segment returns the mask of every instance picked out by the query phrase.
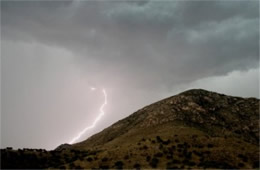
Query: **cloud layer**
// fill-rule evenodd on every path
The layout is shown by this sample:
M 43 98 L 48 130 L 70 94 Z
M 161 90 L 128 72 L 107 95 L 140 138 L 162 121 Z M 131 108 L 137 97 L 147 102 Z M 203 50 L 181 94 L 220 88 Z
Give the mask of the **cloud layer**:
M 154 86 L 158 88 L 158 84 L 165 84 L 170 87 L 177 83 L 190 82 L 202 78 L 217 75 L 222 75 L 235 70 L 245 70 L 258 66 L 259 46 L 259 24 L 258 1 L 248 1 L 242 2 L 226 1 L 178 1 L 168 2 L 146 1 L 142 3 L 132 2 L 74 1 L 76 2 L 11 2 L 2 4 L 3 15 L 2 19 L 3 39 L 9 39 L 44 43 L 49 45 L 62 47 L 72 51 L 79 63 L 94 65 L 102 69 L 103 74 L 114 74 L 135 81 L 137 86 Z M 127 80 L 121 78 L 122 83 Z M 97 71 L 93 69 L 88 71 Z

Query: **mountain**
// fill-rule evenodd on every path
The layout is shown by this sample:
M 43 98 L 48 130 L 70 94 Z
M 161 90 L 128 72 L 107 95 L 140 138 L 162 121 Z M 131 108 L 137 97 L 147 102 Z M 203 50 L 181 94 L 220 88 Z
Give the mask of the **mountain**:
M 43 167 L 50 168 L 99 168 L 104 169 L 113 168 L 126 168 L 130 169 L 135 168 L 166 168 L 170 169 L 189 168 L 259 168 L 259 99 L 235 97 L 225 95 L 200 89 L 196 89 L 187 91 L 152 104 L 141 109 L 114 124 L 84 141 L 72 145 L 64 144 L 56 148 L 54 151 L 37 154 L 36 160 L 48 159 L 44 163 Z M 5 161 L 11 165 L 15 162 L 7 156 L 12 152 L 13 156 L 17 151 L 4 150 Z M 34 154 L 30 152 L 26 154 Z

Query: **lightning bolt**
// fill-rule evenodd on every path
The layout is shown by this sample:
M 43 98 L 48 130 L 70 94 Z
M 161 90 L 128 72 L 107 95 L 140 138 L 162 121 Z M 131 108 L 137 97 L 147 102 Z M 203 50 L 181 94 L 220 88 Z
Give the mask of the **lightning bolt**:
M 104 108 L 107 103 L 107 94 L 105 90 L 106 89 L 102 89 L 102 90 L 104 97 L 104 102 L 101 106 L 99 110 L 100 110 L 100 112 L 96 119 L 94 121 L 91 126 L 89 126 L 84 129 L 75 137 L 68 143 L 71 144 L 75 143 L 75 141 L 76 141 L 88 130 L 94 128 L 96 124 L 101 118 L 105 113 L 103 109 L 104 109 Z M 96 90 L 96 88 L 92 87 L 91 90 Z

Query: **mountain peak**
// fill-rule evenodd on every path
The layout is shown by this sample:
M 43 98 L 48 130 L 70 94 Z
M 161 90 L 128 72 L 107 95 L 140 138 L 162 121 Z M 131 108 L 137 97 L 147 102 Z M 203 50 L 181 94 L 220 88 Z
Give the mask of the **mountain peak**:
M 129 131 L 142 130 L 148 128 L 154 128 L 157 126 L 162 126 L 165 124 L 172 124 L 173 127 L 177 123 L 189 127 L 198 129 L 210 135 L 223 136 L 227 135 L 238 136 L 253 143 L 259 143 L 258 114 L 259 100 L 254 98 L 246 99 L 238 97 L 227 96 L 225 95 L 200 89 L 192 89 L 162 100 L 147 106 L 139 110 L 126 118 L 119 121 L 99 133 L 80 143 L 74 146 L 80 146 L 84 145 L 86 146 L 101 145 L 111 141 L 122 135 L 126 135 Z

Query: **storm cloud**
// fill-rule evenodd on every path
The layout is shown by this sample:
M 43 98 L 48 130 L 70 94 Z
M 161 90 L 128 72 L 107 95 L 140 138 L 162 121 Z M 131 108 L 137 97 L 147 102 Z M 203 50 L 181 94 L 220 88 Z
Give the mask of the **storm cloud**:
M 94 97 L 90 94 L 81 95 L 85 85 L 90 85 L 100 87 L 106 87 L 112 96 L 108 110 L 112 116 L 100 124 L 96 131 L 101 129 L 145 105 L 165 97 L 173 95 L 181 89 L 196 87 L 204 87 L 212 90 L 216 89 L 228 94 L 259 97 L 259 1 L 150 1 L 57 1 L 53 2 L 45 1 L 25 1 L 1 2 L 2 76 L 2 121 L 7 122 L 2 128 L 2 139 L 5 147 L 18 132 L 11 133 L 10 129 L 15 121 L 11 121 L 18 113 L 22 116 L 18 108 L 28 116 L 29 122 L 32 112 L 36 113 L 38 108 L 42 109 L 35 118 L 41 120 L 47 119 L 54 124 L 44 132 L 46 138 L 52 138 L 47 146 L 39 142 L 35 146 L 51 148 L 60 142 L 64 142 L 83 126 L 93 120 L 94 115 L 90 113 L 95 111 L 102 97 Z M 75 124 L 67 125 L 73 115 L 82 112 Z M 236 83 L 232 84 L 232 80 L 239 81 L 247 76 L 247 83 L 240 86 Z M 51 118 L 51 114 L 55 115 L 62 123 L 58 125 Z M 53 137 L 63 133 L 64 127 L 68 133 L 61 138 Z M 82 121 L 87 118 L 83 107 L 89 107 L 88 116 L 88 121 Z M 21 124 L 21 134 L 34 125 L 29 125 L 23 128 Z M 56 129 L 50 136 L 48 129 Z M 43 123 L 39 131 L 45 128 Z M 74 96 L 67 95 L 72 91 Z M 241 89 L 247 89 L 241 94 Z M 28 98 L 28 104 L 23 100 Z M 35 132 L 30 132 L 38 137 Z M 91 100 L 97 101 L 91 104 Z M 38 102 L 33 99 L 40 99 Z M 227 75 L 227 79 L 222 77 Z M 219 77 L 219 81 L 214 80 Z

